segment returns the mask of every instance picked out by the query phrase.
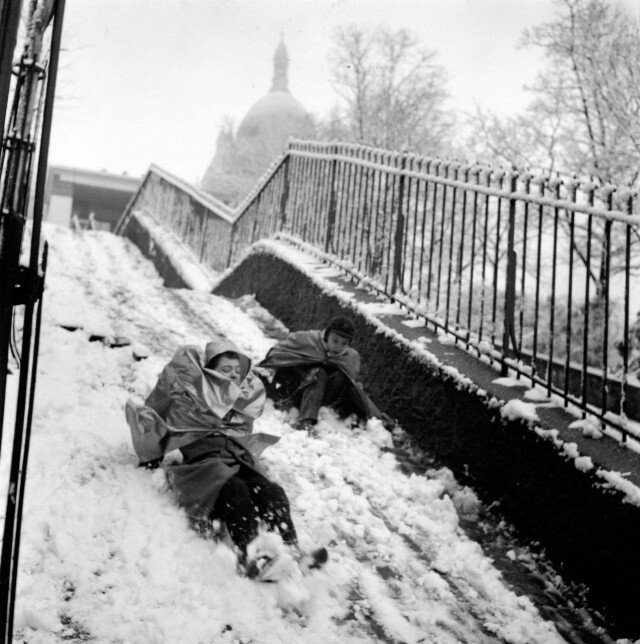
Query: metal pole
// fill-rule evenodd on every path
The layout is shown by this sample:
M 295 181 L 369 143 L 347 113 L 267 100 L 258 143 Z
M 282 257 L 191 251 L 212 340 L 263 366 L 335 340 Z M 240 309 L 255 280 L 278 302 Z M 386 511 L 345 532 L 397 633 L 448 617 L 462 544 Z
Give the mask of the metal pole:
M 505 299 L 503 336 L 502 343 L 502 356 L 501 375 L 506 376 L 508 372 L 508 367 L 506 361 L 510 354 L 510 342 L 515 336 L 514 332 L 515 326 L 516 271 L 517 257 L 515 249 L 515 223 L 516 201 L 512 196 L 509 199 L 509 219 L 507 257 L 507 265 Z M 513 195 L 516 191 L 518 174 L 513 170 L 511 176 L 510 192 Z
M 49 69 L 49 76 L 46 87 L 34 208 L 29 272 L 27 284 L 25 315 L 23 330 L 22 365 L 20 375 L 12 458 L 9 483 L 0 569 L 0 578 L 3 582 L 0 594 L 0 619 L 3 641 L 12 641 L 15 596 L 19 556 L 20 534 L 25 482 L 28 460 L 29 444 L 37 363 L 37 351 L 39 340 L 39 326 L 41 315 L 37 317 L 33 363 L 30 365 L 34 304 L 42 294 L 42 281 L 39 270 L 39 255 L 43 200 L 55 91 L 65 0 L 55 0 L 53 15 L 53 28 Z M 25 427 L 25 413 L 27 408 L 28 388 L 31 394 L 28 407 L 27 422 Z M 42 33 L 48 24 L 41 24 Z M 24 175 L 24 180 L 28 181 L 28 175 Z
M 404 228 L 405 224 L 404 201 L 405 184 L 406 178 L 403 172 L 405 168 L 407 159 L 407 153 L 403 152 L 401 157 L 399 183 L 397 206 L 396 227 L 394 237 L 394 260 L 393 264 L 391 296 L 394 297 L 398 288 L 402 292 L 404 292 L 403 277 L 403 261 L 402 252 L 404 241 Z
M 11 71 L 15 49 L 22 5 L 22 0 L 0 0 L 0 129 L 4 131 L 4 126 L 11 82 Z
M 324 252 L 331 252 L 333 249 L 333 241 L 336 213 L 336 190 L 335 181 L 337 165 L 337 146 L 332 144 L 331 149 L 332 158 L 330 162 L 331 166 L 329 185 L 330 193 L 330 197 L 325 245 Z

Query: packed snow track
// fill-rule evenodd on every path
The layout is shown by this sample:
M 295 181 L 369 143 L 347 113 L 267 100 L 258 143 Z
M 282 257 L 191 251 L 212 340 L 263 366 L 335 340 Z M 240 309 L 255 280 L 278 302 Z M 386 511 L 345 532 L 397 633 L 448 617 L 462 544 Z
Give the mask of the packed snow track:
M 237 576 L 234 554 L 226 545 L 203 539 L 190 529 L 186 515 L 170 495 L 162 468 L 153 472 L 138 468 L 123 411 L 127 398 L 143 401 L 166 362 L 180 344 L 203 345 L 216 335 L 232 340 L 257 363 L 264 356 L 278 334 L 287 331 L 248 297 L 238 304 L 204 292 L 165 289 L 154 268 L 129 241 L 106 233 L 72 231 L 46 224 L 44 231 L 51 248 L 46 286 L 37 393 L 25 503 L 15 626 L 15 639 L 30 643 L 77 641 L 140 643 L 364 643 L 368 642 L 448 644 L 459 643 L 553 644 L 564 641 L 552 623 L 543 619 L 528 598 L 514 594 L 479 546 L 460 529 L 460 516 L 474 511 L 477 501 L 472 491 L 457 484 L 449 470 L 429 470 L 425 475 L 405 474 L 388 448 L 391 437 L 376 420 L 353 428 L 323 408 L 316 439 L 291 429 L 286 413 L 268 404 L 255 429 L 282 436 L 263 456 L 269 475 L 286 489 L 303 549 L 326 544 L 331 554 L 326 568 L 311 575 L 295 610 L 289 609 L 282 590 Z M 118 347 L 117 337 L 127 337 L 132 344 Z M 2 481 L 6 480 L 7 461 L 3 455 Z

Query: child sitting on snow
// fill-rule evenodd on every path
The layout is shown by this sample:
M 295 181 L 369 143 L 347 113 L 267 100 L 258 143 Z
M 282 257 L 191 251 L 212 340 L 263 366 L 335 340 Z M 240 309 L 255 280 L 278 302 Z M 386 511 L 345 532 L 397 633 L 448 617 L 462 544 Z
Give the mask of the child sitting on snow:
M 299 416 L 294 428 L 314 433 L 320 406 L 333 405 L 345 416 L 353 413 L 363 418 L 379 417 L 389 430 L 394 423 L 387 415 L 380 411 L 367 395 L 358 380 L 360 371 L 360 354 L 350 346 L 355 334 L 355 328 L 351 318 L 340 316 L 333 318 L 324 330 L 299 331 L 290 334 L 286 339 L 272 347 L 260 366 L 275 369 L 273 394 L 279 404 L 293 403 L 299 406 Z
M 241 568 L 250 576 L 260 576 L 262 566 L 274 564 L 249 546 L 257 536 L 259 523 L 280 534 L 284 542 L 297 550 L 297 538 L 290 512 L 289 501 L 283 488 L 266 477 L 258 462 L 259 453 L 278 439 L 264 434 L 252 434 L 253 421 L 262 413 L 266 396 L 262 382 L 251 371 L 251 361 L 232 344 L 210 342 L 203 353 L 195 346 L 180 347 L 163 370 L 156 385 L 142 407 L 127 401 L 126 416 L 131 429 L 134 448 L 142 465 L 159 465 L 165 454 L 177 449 L 182 453 L 182 462 L 168 465 L 166 469 L 168 480 L 195 525 L 209 524 L 214 520 L 223 522 L 238 552 Z M 325 563 L 327 550 L 320 549 L 310 565 Z

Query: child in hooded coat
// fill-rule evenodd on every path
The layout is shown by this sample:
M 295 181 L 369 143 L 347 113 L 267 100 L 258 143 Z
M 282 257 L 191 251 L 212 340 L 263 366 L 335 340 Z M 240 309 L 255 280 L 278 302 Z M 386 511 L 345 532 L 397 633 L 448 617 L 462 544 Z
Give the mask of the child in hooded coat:
M 391 418 L 380 410 L 367 395 L 359 381 L 361 360 L 358 351 L 350 346 L 355 334 L 355 328 L 351 319 L 343 316 L 333 317 L 325 329 L 294 332 L 273 347 L 259 366 L 275 369 L 274 384 L 283 394 L 277 393 L 276 397 L 298 404 L 300 411 L 295 427 L 312 432 L 317 422 L 319 409 L 323 405 L 334 405 L 345 415 L 353 413 L 366 419 L 374 417 L 380 418 L 388 429 L 394 424 Z
M 182 453 L 182 463 L 165 466 L 168 479 L 178 498 L 194 522 L 217 520 L 224 522 L 234 543 L 238 547 L 241 563 L 246 557 L 248 544 L 257 536 L 259 522 L 263 521 L 269 529 L 280 533 L 285 543 L 295 545 L 297 541 L 288 499 L 282 487 L 268 479 L 257 461 L 260 454 L 267 446 L 277 441 L 278 437 L 252 432 L 254 419 L 262 413 L 266 396 L 262 382 L 252 373 L 250 360 L 229 342 L 210 342 L 203 353 L 195 346 L 179 348 L 162 372 L 156 385 L 142 407 L 127 401 L 126 416 L 131 429 L 134 448 L 142 465 L 158 466 L 165 454 L 177 449 Z

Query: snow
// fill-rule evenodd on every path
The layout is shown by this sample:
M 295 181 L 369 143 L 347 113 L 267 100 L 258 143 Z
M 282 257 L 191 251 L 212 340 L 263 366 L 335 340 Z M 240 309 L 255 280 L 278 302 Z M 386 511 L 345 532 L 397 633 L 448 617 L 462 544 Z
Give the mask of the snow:
M 362 158 L 354 158 L 358 150 L 364 147 L 357 145 L 347 146 L 352 150 L 357 151 L 347 155 L 336 153 L 333 143 L 294 141 L 289 150 L 289 155 L 315 159 L 332 159 L 336 161 L 397 175 L 424 180 L 437 184 L 454 187 L 463 191 L 470 190 L 482 194 L 517 200 L 539 205 L 543 205 L 572 212 L 588 213 L 606 219 L 637 225 L 640 221 L 640 217 L 621 210 L 603 208 L 565 198 L 551 198 L 533 194 L 520 185 L 516 191 L 512 192 L 501 187 L 484 186 L 472 181 L 468 182 L 427 172 L 395 167 L 370 161 Z M 478 165 L 476 168 L 484 173 L 489 172 L 494 180 L 499 178 L 495 169 Z M 600 197 L 606 199 L 606 193 L 616 189 L 612 186 L 604 186 L 597 191 Z M 578 187 L 583 184 L 591 185 L 591 181 L 577 182 Z M 398 153 L 393 153 L 392 158 L 397 158 Z
M 583 435 L 590 438 L 597 439 L 602 438 L 603 434 L 600 428 L 600 422 L 596 419 L 592 417 L 588 417 L 584 419 L 576 421 L 570 424 L 570 428 L 580 429 Z
M 275 341 L 263 334 L 260 324 L 268 314 L 244 300 L 246 313 L 227 300 L 202 291 L 166 290 L 155 270 L 128 241 L 103 232 L 80 232 L 44 225 L 51 249 L 47 278 L 36 403 L 27 480 L 15 622 L 16 639 L 29 644 L 88 638 L 98 642 L 261 642 L 408 642 L 509 642 L 515 644 L 551 644 L 562 641 L 553 624 L 543 619 L 528 598 L 515 595 L 478 545 L 461 531 L 458 518 L 478 504 L 472 491 L 457 484 L 449 470 L 432 470 L 421 476 L 403 474 L 390 448 L 390 437 L 377 420 L 353 428 L 323 408 L 316 439 L 291 429 L 291 418 L 268 403 L 255 429 L 283 436 L 262 455 L 270 476 L 286 488 L 303 549 L 327 544 L 331 557 L 325 569 L 304 579 L 305 588 L 257 583 L 237 576 L 235 556 L 226 544 L 204 540 L 189 528 L 185 513 L 173 501 L 162 469 L 151 472 L 137 468 L 122 407 L 128 398 L 143 400 L 175 348 L 184 343 L 203 345 L 215 335 L 225 335 L 257 362 Z M 132 345 L 115 348 L 89 339 L 98 329 L 109 337 L 126 336 Z M 0 471 L 5 482 L 9 449 L 3 449 Z
M 597 470 L 598 475 L 607 481 L 605 487 L 612 487 L 625 492 L 625 501 L 635 505 L 640 505 L 640 490 L 632 483 L 624 478 L 624 473 L 601 470 Z
M 524 392 L 524 398 L 530 401 L 542 403 L 543 402 L 547 402 L 551 403 L 552 401 L 546 388 L 538 384 Z
M 523 386 L 523 382 L 516 377 L 508 376 L 506 377 L 501 377 L 493 380 L 492 383 L 506 387 L 519 387 Z
M 200 291 L 210 292 L 217 276 L 200 263 L 187 246 L 179 243 L 175 234 L 157 222 L 151 214 L 138 210 L 132 214 L 148 232 L 153 241 L 170 260 L 171 264 L 179 270 L 180 275 L 189 288 Z
M 576 417 L 582 417 L 583 413 L 579 407 L 571 404 L 567 405 L 556 395 L 549 396 L 539 384 L 526 391 L 523 398 L 536 401 L 535 405 L 518 399 L 507 402 L 491 397 L 472 380 L 454 367 L 442 363 L 427 347 L 429 341 L 423 338 L 410 342 L 401 334 L 386 326 L 362 304 L 356 301 L 352 294 L 342 291 L 336 284 L 322 278 L 321 268 L 334 261 L 330 256 L 307 243 L 284 233 L 278 233 L 271 239 L 258 241 L 246 251 L 245 256 L 252 252 L 269 253 L 297 267 L 325 293 L 332 296 L 365 317 L 370 326 L 391 339 L 399 345 L 404 345 L 410 349 L 414 358 L 439 371 L 440 376 L 451 379 L 459 390 L 467 390 L 482 398 L 487 407 L 499 409 L 502 417 L 508 420 L 524 420 L 540 437 L 551 440 L 559 451 L 563 451 L 564 441 L 559 438 L 559 432 L 555 429 L 548 429 L 537 426 L 540 421 L 536 410 L 536 404 L 547 406 L 562 404 L 567 412 Z M 336 265 L 345 265 L 345 271 L 359 280 L 360 287 L 380 291 L 372 282 L 354 272 L 347 262 L 337 260 Z M 628 502 L 640 504 L 640 488 L 636 488 L 633 494 L 629 492 L 630 482 L 626 481 L 619 487 Z M 488 342 L 480 342 L 477 348 L 487 354 L 479 357 L 491 365 L 489 354 L 495 353 Z M 640 423 L 634 423 L 625 417 L 624 422 L 628 432 L 640 433 Z M 640 453 L 640 443 L 628 437 L 624 447 Z M 436 340 L 446 345 L 455 343 L 455 338 L 441 333 Z M 621 433 L 608 427 L 605 432 L 611 439 L 621 442 Z M 493 380 L 508 386 L 516 386 L 517 378 L 509 377 Z M 623 421 L 609 412 L 605 417 L 614 422 Z M 611 476 L 608 485 L 613 488 L 618 478 Z M 585 461 L 581 461 L 576 467 L 583 471 Z M 577 451 L 576 458 L 583 458 Z M 600 476 L 607 476 L 604 471 Z M 591 437 L 597 437 L 590 432 Z
M 456 337 L 451 334 L 444 332 L 438 333 L 437 340 L 441 345 L 454 345 L 456 341 Z
M 512 399 L 504 404 L 501 410 L 501 416 L 510 420 L 516 420 L 521 419 L 530 422 L 535 422 L 539 420 L 536 410 L 535 405 L 516 399 Z
M 410 328 L 417 328 L 424 327 L 425 323 L 424 319 L 422 319 L 416 318 L 412 319 L 408 318 L 410 319 L 406 319 L 401 323 Z

